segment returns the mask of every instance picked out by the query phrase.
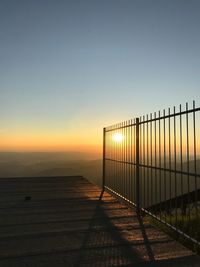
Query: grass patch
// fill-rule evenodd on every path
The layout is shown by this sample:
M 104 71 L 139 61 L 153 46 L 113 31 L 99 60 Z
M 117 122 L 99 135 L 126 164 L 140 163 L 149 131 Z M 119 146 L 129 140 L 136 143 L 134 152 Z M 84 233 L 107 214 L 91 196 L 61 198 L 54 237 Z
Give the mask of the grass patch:
M 200 217 L 198 218 L 191 216 L 190 221 L 188 217 L 189 216 L 178 216 L 177 219 L 173 217 L 172 218 L 168 217 L 166 218 L 166 222 L 174 226 L 191 237 L 200 242 Z M 181 243 L 185 246 L 197 253 L 200 254 L 200 246 L 197 244 L 188 239 L 174 230 L 165 225 L 154 218 L 148 215 L 147 214 L 148 222 L 157 227 L 166 233 L 173 238 Z
M 183 216 L 185 217 L 178 217 L 177 219 L 177 223 L 176 220 L 173 218 L 171 221 L 171 224 L 175 226 L 193 238 L 199 241 L 200 241 L 200 218 L 194 217 L 194 216 L 189 219 L 187 216 Z M 170 223 L 170 221 L 166 221 Z

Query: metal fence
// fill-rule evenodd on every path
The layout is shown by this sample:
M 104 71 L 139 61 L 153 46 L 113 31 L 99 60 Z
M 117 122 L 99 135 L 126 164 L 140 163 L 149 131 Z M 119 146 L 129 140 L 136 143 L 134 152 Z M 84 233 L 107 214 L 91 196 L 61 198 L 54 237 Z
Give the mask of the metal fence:
M 104 128 L 103 134 L 104 138 L 103 145 L 103 185 L 104 189 L 109 191 L 133 205 L 139 210 L 145 212 L 197 244 L 200 245 L 200 172 L 200 107 L 196 107 L 194 100 L 192 107 L 189 107 L 187 102 L 184 108 L 180 105 L 178 109 L 175 108 L 152 114 L 120 123 Z

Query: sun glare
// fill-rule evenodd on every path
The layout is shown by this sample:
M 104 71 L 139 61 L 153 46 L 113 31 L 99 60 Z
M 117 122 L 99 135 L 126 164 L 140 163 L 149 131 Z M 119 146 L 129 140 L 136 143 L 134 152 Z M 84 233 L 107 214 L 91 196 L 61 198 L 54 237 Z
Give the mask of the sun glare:
M 118 142 L 118 143 L 122 141 L 123 139 L 123 135 L 120 133 L 114 133 L 113 136 L 113 141 Z

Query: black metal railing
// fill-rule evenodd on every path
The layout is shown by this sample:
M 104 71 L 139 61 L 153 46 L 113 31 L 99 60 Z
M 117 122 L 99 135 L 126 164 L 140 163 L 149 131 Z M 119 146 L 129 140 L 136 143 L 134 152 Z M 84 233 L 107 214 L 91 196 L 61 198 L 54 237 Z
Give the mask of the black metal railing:
M 169 108 L 167 113 L 165 111 L 152 114 L 120 123 L 104 128 L 103 137 L 103 185 L 104 189 L 109 191 L 128 202 L 137 207 L 138 211 L 142 211 L 152 216 L 194 242 L 200 245 L 200 158 L 200 107 L 196 107 L 193 100 L 193 105 L 189 109 L 187 102 L 184 111 L 180 105 L 178 110 Z

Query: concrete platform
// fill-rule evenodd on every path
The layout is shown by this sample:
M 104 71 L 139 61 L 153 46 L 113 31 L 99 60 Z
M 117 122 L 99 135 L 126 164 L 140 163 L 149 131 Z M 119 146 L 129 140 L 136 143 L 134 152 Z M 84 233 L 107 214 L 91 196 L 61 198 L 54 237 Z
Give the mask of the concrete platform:
M 200 267 L 200 258 L 165 234 L 151 226 L 144 218 L 138 218 L 134 210 L 128 208 L 106 192 L 102 193 L 99 187 L 92 184 L 83 177 L 52 177 L 50 178 L 30 178 L 0 179 L 0 267 L 45 267 L 53 266 L 58 267 L 63 266 L 95 266 L 99 267 L 110 266 L 188 266 Z M 25 200 L 27 196 L 32 198 Z

